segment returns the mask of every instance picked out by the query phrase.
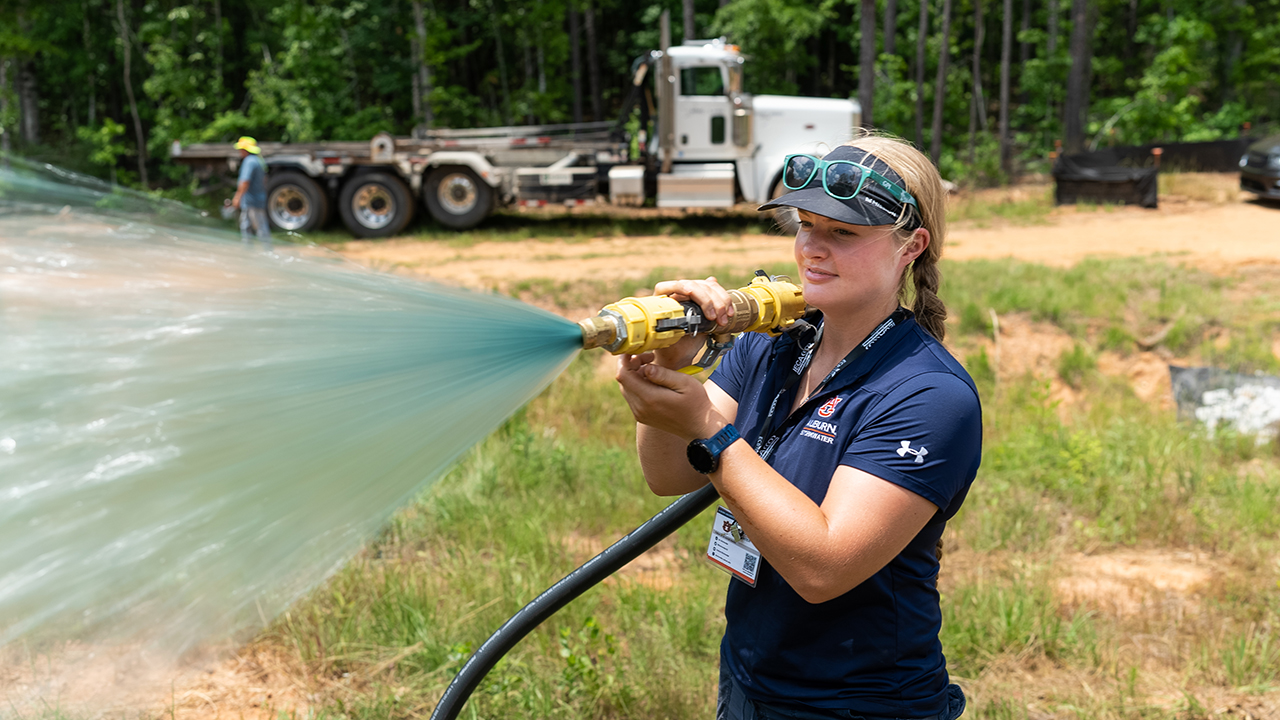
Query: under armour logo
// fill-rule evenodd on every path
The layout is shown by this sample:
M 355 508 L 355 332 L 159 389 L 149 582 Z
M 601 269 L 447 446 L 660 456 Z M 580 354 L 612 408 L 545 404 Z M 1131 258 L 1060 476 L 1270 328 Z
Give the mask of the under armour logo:
M 905 440 L 901 442 L 901 447 L 897 449 L 897 453 L 900 457 L 904 457 L 908 454 L 915 455 L 915 464 L 920 464 L 924 462 L 924 456 L 928 455 L 928 450 L 923 445 L 918 449 L 914 449 L 910 447 L 910 441 Z

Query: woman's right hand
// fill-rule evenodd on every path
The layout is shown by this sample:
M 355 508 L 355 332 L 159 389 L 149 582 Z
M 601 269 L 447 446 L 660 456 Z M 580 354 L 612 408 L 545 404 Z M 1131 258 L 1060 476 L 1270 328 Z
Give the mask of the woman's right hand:
M 731 297 L 713 276 L 702 280 L 685 279 L 660 282 L 654 287 L 654 295 L 665 295 L 679 301 L 691 301 L 700 306 L 706 319 L 713 319 L 720 328 L 728 324 L 734 313 Z M 674 345 L 654 351 L 654 364 L 671 369 L 678 370 L 692 365 L 698 354 L 706 342 L 705 337 L 689 335 L 681 339 Z

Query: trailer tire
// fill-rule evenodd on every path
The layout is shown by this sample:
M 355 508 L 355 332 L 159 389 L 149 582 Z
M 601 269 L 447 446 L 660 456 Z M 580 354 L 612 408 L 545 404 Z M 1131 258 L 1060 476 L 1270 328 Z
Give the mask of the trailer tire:
M 795 210 L 790 208 L 776 208 L 769 211 L 777 229 L 781 235 L 794 237 L 799 229 L 799 223 L 798 216 Z M 780 173 L 772 188 L 769 199 L 772 200 L 790 192 L 784 185 Z
M 423 199 L 430 214 L 440 224 L 455 230 L 466 230 L 474 227 L 484 220 L 492 210 L 494 201 L 494 190 L 472 170 L 464 166 L 442 166 L 429 171 L 422 186 Z
M 379 238 L 392 236 L 401 232 L 413 218 L 415 206 L 412 194 L 404 182 L 394 175 L 384 172 L 369 172 L 356 175 L 345 182 L 340 193 L 339 208 L 343 223 L 356 236 L 362 238 Z
M 288 170 L 269 174 L 267 186 L 267 213 L 270 224 L 275 229 L 286 232 L 305 232 L 320 229 L 328 222 L 330 208 L 329 199 L 323 188 L 315 180 L 301 172 Z

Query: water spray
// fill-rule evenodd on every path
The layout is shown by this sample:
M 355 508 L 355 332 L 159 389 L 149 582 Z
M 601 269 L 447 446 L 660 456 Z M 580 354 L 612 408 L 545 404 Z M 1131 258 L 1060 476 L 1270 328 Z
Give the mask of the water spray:
M 624 298 L 577 324 L 516 301 L 369 272 L 319 248 L 282 247 L 277 254 L 251 253 L 197 210 L 51 168 L 17 163 L 0 175 L 0 650 L 20 645 L 46 653 L 75 638 L 90 655 L 97 645 L 183 650 L 245 638 L 327 577 L 370 539 L 393 513 L 556 377 L 582 348 L 634 354 L 667 347 L 690 335 L 707 337 L 706 350 L 691 371 L 711 366 L 742 332 L 781 333 L 807 310 L 798 285 L 760 272 L 747 286 L 729 291 L 735 313 L 727 326 L 717 327 L 695 303 L 662 296 Z M 452 718 L 495 662 L 542 620 L 680 527 L 716 499 L 710 485 L 681 499 L 536 599 L 477 651 L 441 701 L 434 716 Z M 484 377 L 484 383 L 459 383 L 463 377 Z
M 68 653 L 84 652 L 106 662 L 111 647 L 155 658 L 238 644 L 339 568 L 383 527 L 388 519 L 555 378 L 582 349 L 581 332 L 573 322 L 516 300 L 374 272 L 321 248 L 279 243 L 274 254 L 255 252 L 191 208 L 15 162 L 13 170 L 0 169 L 0 667 L 51 667 L 42 677 L 70 677 Z M 58 686 L 21 682 L 0 671 L 0 704 L 21 715 L 60 693 Z M 113 700 L 84 697 L 101 709 Z

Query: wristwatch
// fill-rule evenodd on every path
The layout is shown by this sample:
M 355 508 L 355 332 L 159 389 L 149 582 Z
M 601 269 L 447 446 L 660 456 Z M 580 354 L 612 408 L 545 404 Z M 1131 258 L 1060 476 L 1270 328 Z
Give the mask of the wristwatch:
M 696 439 L 690 442 L 687 448 L 687 456 L 690 463 L 697 472 L 704 474 L 710 474 L 718 468 L 721 453 L 729 446 L 741 437 L 734 425 L 728 424 L 713 436 L 707 439 Z

